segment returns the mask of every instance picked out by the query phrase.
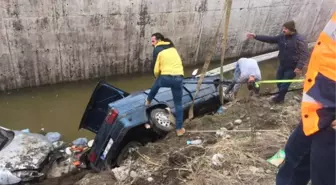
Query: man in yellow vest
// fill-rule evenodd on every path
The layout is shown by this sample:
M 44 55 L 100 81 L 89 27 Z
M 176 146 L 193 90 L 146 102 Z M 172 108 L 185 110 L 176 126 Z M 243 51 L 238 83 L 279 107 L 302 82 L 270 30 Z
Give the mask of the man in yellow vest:
M 152 36 L 152 46 L 154 47 L 153 56 L 153 61 L 155 62 L 154 69 L 154 75 L 156 79 L 149 93 L 145 104 L 149 105 L 152 100 L 155 96 L 161 87 L 170 87 L 173 95 L 173 99 L 175 108 L 176 126 L 176 132 L 178 136 L 184 135 L 185 131 L 183 127 L 183 109 L 182 105 L 183 85 L 183 80 L 184 72 L 181 58 L 180 57 L 172 42 L 159 33 L 154 33 Z
M 276 185 L 307 185 L 310 179 L 313 185 L 335 185 L 335 167 L 336 123 L 335 119 L 336 105 L 336 54 L 336 11 L 325 27 L 319 37 L 316 45 L 313 51 L 309 64 L 304 85 L 304 89 L 301 108 L 301 122 L 291 135 L 285 147 L 286 158 L 284 163 L 279 170 L 276 180 Z

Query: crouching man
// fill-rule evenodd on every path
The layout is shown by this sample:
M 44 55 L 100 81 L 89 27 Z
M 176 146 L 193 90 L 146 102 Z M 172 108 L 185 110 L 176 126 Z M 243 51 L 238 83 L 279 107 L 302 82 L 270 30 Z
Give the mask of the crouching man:
M 232 99 L 236 98 L 236 97 L 241 86 L 241 84 L 246 83 L 249 91 L 250 96 L 254 94 L 252 93 L 259 94 L 259 87 L 255 87 L 255 82 L 260 81 L 261 79 L 261 74 L 260 69 L 256 60 L 251 58 L 240 58 L 237 62 L 236 67 L 234 73 L 233 82 L 225 91 L 225 98 Z

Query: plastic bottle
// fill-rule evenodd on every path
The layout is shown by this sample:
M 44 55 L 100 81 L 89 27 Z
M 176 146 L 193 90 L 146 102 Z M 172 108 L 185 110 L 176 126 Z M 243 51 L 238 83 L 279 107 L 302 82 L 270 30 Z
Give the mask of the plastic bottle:
M 197 145 L 202 143 L 202 140 L 198 139 L 196 140 L 189 140 L 187 141 L 187 145 Z

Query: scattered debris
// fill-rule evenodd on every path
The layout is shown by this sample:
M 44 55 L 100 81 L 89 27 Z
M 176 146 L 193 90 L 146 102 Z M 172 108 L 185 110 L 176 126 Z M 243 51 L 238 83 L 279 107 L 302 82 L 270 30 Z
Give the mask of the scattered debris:
M 21 130 L 21 131 L 26 133 L 30 133 L 30 129 L 29 128 L 25 129 Z
M 222 154 L 218 154 L 218 153 L 214 155 L 213 154 L 212 160 L 212 164 L 216 167 L 222 167 L 224 159 L 224 156 Z
M 59 162 L 54 162 L 51 167 L 51 168 L 48 173 L 47 177 L 50 178 L 61 177 L 61 176 L 69 173 L 74 171 L 77 168 L 68 160 L 64 160 Z
M 57 141 L 52 143 L 53 145 L 54 150 L 60 150 L 64 148 L 65 144 L 65 142 L 63 141 Z
M 69 176 L 59 177 L 62 181 L 68 182 L 68 184 L 87 185 L 95 184 L 97 181 L 101 184 L 123 184 L 127 185 L 158 184 L 162 185 L 181 184 L 191 185 L 200 184 L 235 184 L 264 185 L 274 184 L 274 180 L 278 167 L 270 162 L 273 155 L 283 147 L 287 140 L 288 136 L 298 123 L 300 116 L 299 111 L 300 104 L 293 99 L 293 93 L 289 93 L 286 97 L 287 101 L 282 105 L 274 106 L 272 111 L 272 106 L 266 98 L 261 98 L 256 100 L 236 99 L 234 103 L 221 114 L 207 115 L 201 118 L 196 118 L 185 124 L 187 132 L 183 137 L 176 137 L 174 132 L 169 133 L 165 139 L 146 145 L 139 150 L 139 158 L 114 169 L 99 173 L 88 173 L 82 178 L 75 184 Z M 189 139 L 193 141 L 198 139 L 202 141 L 202 144 L 194 145 L 185 145 Z M 72 156 L 76 156 L 72 146 L 65 149 L 65 153 L 70 152 Z M 49 184 L 53 179 L 47 179 L 44 184 Z M 197 130 L 197 132 L 188 132 L 191 130 Z M 90 148 L 85 146 L 80 154 L 84 152 L 84 148 Z M 252 111 L 258 110 L 259 114 Z M 210 132 L 200 132 L 206 130 Z M 271 132 L 266 130 L 274 130 Z M 283 113 L 285 108 L 286 113 Z
M 45 135 L 47 138 L 51 143 L 59 141 L 61 138 L 61 134 L 57 132 L 50 132 Z
M 71 143 L 75 146 L 87 146 L 88 141 L 87 138 L 79 138 L 75 140 Z
M 152 182 L 154 179 L 152 177 L 148 177 L 147 181 L 150 182 Z
M 197 145 L 202 144 L 202 140 L 198 139 L 196 140 L 189 140 L 187 141 L 187 145 Z
M 234 121 L 235 126 L 236 125 L 240 125 L 242 122 L 242 120 L 240 119 L 238 119 Z
M 223 106 L 220 106 L 218 110 L 217 109 L 217 114 L 221 114 L 224 113 L 227 108 Z
M 284 150 L 280 149 L 276 154 L 269 159 L 267 161 L 272 164 L 278 167 L 279 166 L 282 164 L 285 158 L 285 154 Z
M 120 182 L 124 181 L 128 178 L 130 171 L 130 169 L 126 166 L 123 166 L 119 167 L 112 169 L 112 171 L 114 175 L 115 178 Z

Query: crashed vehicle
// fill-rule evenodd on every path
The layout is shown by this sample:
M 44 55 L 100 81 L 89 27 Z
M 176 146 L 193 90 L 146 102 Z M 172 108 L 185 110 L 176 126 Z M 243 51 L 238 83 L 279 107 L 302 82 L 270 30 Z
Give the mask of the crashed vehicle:
M 13 181 L 24 182 L 35 180 L 43 180 L 49 168 L 49 164 L 52 159 L 52 155 L 53 146 L 46 137 L 40 134 L 28 133 L 20 131 L 10 130 L 6 128 L 0 126 L 0 184 L 10 184 L 15 182 Z
M 110 167 L 120 166 L 124 160 L 128 157 L 131 150 L 158 139 L 174 129 L 174 117 L 175 111 L 172 94 L 170 88 L 161 88 L 149 106 L 145 107 L 145 101 L 150 90 L 128 93 L 103 81 L 100 81 L 93 92 L 82 118 L 79 129 L 83 128 L 93 132 L 96 134 L 92 148 L 87 154 L 86 163 L 94 169 L 99 171 L 105 168 Z M 218 82 L 211 84 L 202 84 L 194 102 L 194 116 L 199 116 L 217 111 L 220 106 Z M 184 112 L 184 120 L 188 115 L 188 111 L 197 88 L 198 77 L 194 76 L 197 72 L 193 71 L 193 76 L 184 79 L 183 94 L 182 100 Z M 220 75 L 206 76 L 203 81 L 211 82 L 215 82 L 220 80 Z

